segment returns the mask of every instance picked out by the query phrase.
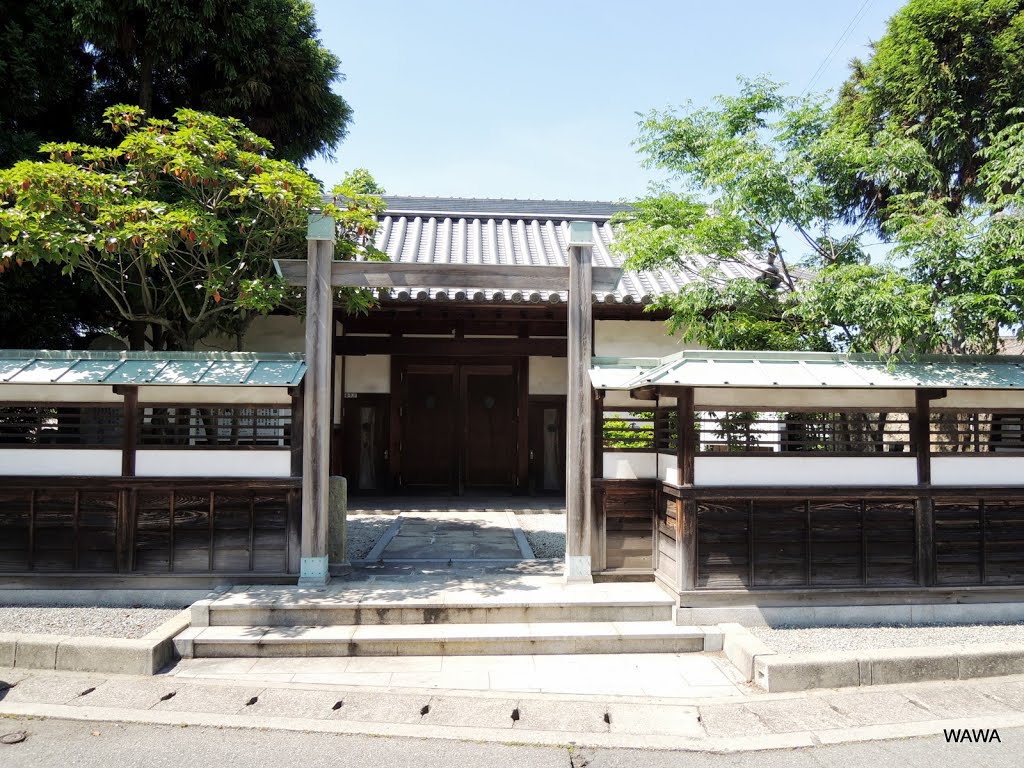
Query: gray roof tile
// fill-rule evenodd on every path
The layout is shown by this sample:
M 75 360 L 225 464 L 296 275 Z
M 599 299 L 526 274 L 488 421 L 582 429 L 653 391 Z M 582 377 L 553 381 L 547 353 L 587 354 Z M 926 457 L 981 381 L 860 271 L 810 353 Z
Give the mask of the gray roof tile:
M 616 231 L 609 220 L 614 213 L 630 209 L 628 205 L 608 202 L 415 197 L 388 196 L 374 244 L 394 262 L 419 263 L 515 264 L 565 266 L 569 221 L 588 220 L 593 224 L 595 243 L 593 256 L 595 266 L 622 267 L 622 260 L 611 248 Z M 677 292 L 682 285 L 702 278 L 690 269 L 661 269 L 642 273 L 624 273 L 616 292 L 594 296 L 596 302 L 634 304 L 649 303 L 659 296 Z M 426 286 L 381 291 L 384 298 L 407 301 L 423 300 L 556 302 L 566 300 L 565 293 L 549 295 L 525 284 L 520 291 L 497 292 L 480 285 L 442 291 Z M 722 266 L 728 276 L 758 276 L 756 267 L 731 263 Z M 705 267 L 706 260 L 698 257 L 693 260 Z

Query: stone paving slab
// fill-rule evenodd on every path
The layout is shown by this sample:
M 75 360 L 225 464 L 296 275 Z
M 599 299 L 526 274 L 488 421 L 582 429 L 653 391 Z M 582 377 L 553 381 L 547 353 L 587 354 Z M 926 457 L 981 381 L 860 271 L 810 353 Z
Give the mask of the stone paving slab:
M 783 733 L 796 730 L 817 730 L 850 727 L 858 724 L 854 718 L 830 706 L 828 701 L 818 698 L 795 698 L 789 699 L 744 703 L 744 707 L 754 714 L 776 733 Z
M 983 716 L 989 714 L 1001 714 L 1015 711 L 1022 706 L 1015 707 L 1006 701 L 988 695 L 982 690 L 952 684 L 945 686 L 923 687 L 911 694 L 910 698 L 926 707 L 933 713 L 954 718 Z
M 648 734 L 675 736 L 689 738 L 703 738 L 706 734 L 700 722 L 698 708 L 691 706 L 640 704 L 626 705 L 613 703 L 608 706 L 610 725 L 610 732 L 641 735 Z
M 135 709 L 148 709 L 154 706 L 166 695 L 176 692 L 179 686 L 173 679 L 163 679 L 140 681 L 133 679 L 113 679 L 96 686 L 96 690 L 85 696 L 81 696 L 67 703 L 76 706 L 112 707 Z
M 610 726 L 605 720 L 608 705 L 601 703 L 570 701 L 527 700 L 520 703 L 520 719 L 517 723 L 516 728 L 532 730 L 559 731 L 574 733 L 584 733 L 607 732 Z
M 351 720 L 364 722 L 419 723 L 423 716 L 421 712 L 423 707 L 429 705 L 430 694 L 410 695 L 375 693 L 361 693 L 344 697 L 344 704 L 341 708 L 332 712 L 331 717 L 335 719 Z
M 2 701 L 6 703 L 19 703 L 26 702 L 50 704 L 66 704 L 77 698 L 89 688 L 97 687 L 104 682 L 103 678 L 76 677 L 61 675 L 30 675 L 8 690 Z M 0 679 L 7 679 L 7 674 L 0 674 Z
M 702 725 L 710 737 L 727 737 L 739 734 L 752 735 L 764 735 L 774 733 L 773 729 L 759 716 L 745 707 L 732 705 L 701 705 L 699 709 Z
M 245 687 L 221 686 L 206 684 L 191 684 L 179 687 L 175 696 L 168 700 L 158 702 L 151 708 L 155 711 L 193 712 L 208 713 L 235 714 L 241 712 L 250 698 L 257 697 L 264 689 L 263 685 L 259 687 L 251 686 Z
M 902 693 L 883 691 L 874 691 L 861 694 L 830 695 L 822 699 L 831 707 L 847 716 L 859 725 L 901 722 L 913 722 L 935 719 L 936 714 L 925 706 L 910 699 Z
M 470 699 L 451 696 L 435 696 L 430 699 L 428 713 L 422 717 L 422 723 L 427 724 L 484 728 L 495 728 L 512 729 L 516 721 L 512 717 L 513 712 L 518 706 L 518 699 Z
M 339 701 L 343 701 L 344 696 L 336 692 L 327 691 L 275 688 L 268 688 L 259 693 L 257 702 L 244 708 L 243 713 L 254 716 L 267 716 L 312 719 L 327 719 L 333 715 L 334 707 Z

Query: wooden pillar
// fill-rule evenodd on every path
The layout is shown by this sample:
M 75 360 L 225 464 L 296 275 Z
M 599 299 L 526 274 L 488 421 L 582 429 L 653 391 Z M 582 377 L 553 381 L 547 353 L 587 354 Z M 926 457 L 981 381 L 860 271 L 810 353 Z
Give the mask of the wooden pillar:
M 331 374 L 334 331 L 331 274 L 334 246 L 334 219 L 312 214 L 307 235 L 308 249 L 306 300 L 306 356 L 307 371 L 304 382 L 303 423 L 303 466 L 301 552 L 299 586 L 317 586 L 326 584 L 329 579 L 327 546 L 330 439 L 332 420 Z
M 567 511 L 566 561 L 565 579 L 571 582 L 592 582 L 593 511 L 592 506 L 592 464 L 593 416 L 589 375 L 592 345 L 592 273 L 593 225 L 588 222 L 571 222 L 568 253 L 569 277 L 567 323 L 568 343 L 567 449 L 566 507 Z
M 681 592 L 696 589 L 697 569 L 697 527 L 696 500 L 692 497 L 677 500 L 676 560 L 677 566 L 677 587 Z M 677 391 L 677 484 L 683 488 L 693 488 L 695 475 L 696 433 L 694 427 L 695 410 L 694 405 L 694 391 L 691 386 Z
M 915 523 L 917 548 L 916 555 L 918 584 L 922 586 L 932 586 L 935 581 L 934 534 L 934 512 L 930 492 L 931 476 L 930 447 L 931 443 L 930 428 L 930 400 L 936 395 L 928 390 L 915 390 L 915 410 L 911 420 L 912 440 L 916 448 L 918 496 L 915 503 Z
M 121 386 L 114 387 L 116 393 L 123 395 L 123 423 L 122 446 L 122 466 L 121 473 L 123 477 L 133 477 L 136 473 L 136 459 L 139 421 L 138 394 L 138 387 L 133 385 Z

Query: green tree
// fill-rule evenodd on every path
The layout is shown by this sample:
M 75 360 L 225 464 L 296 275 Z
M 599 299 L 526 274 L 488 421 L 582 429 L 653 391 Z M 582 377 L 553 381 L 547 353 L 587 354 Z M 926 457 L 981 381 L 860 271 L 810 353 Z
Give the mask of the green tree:
M 274 158 L 272 145 L 237 121 L 181 108 L 171 120 L 145 119 L 140 108 L 121 105 L 106 110 L 108 128 L 121 139 L 115 148 L 56 142 L 44 146 L 48 161 L 22 161 L 0 175 L 0 264 L 7 270 L 26 268 L 26 264 L 58 263 L 66 273 L 85 273 L 99 287 L 112 313 L 137 330 L 148 330 L 148 336 L 132 339 L 136 349 L 144 342 L 158 349 L 192 349 L 198 340 L 218 330 L 240 336 L 251 317 L 283 307 L 301 308 L 300 294 L 284 285 L 276 275 L 271 260 L 303 252 L 307 212 L 321 203 L 320 184 L 292 163 Z M 323 210 L 337 217 L 343 241 L 338 248 L 344 258 L 359 253 L 378 259 L 371 237 L 382 204 L 369 174 L 360 172 L 334 192 L 344 197 L 344 206 L 327 205 Z M 338 297 L 351 312 L 365 309 L 373 298 L 364 291 L 345 291 Z
M 627 257 L 627 267 L 642 270 L 669 264 L 697 278 L 655 305 L 672 311 L 670 327 L 687 339 L 713 348 L 826 350 L 836 348 L 893 353 L 929 334 L 932 307 L 892 300 L 892 289 L 909 289 L 909 281 L 890 265 L 870 266 L 861 246 L 864 234 L 873 228 L 871 210 L 847 227 L 840 224 L 845 211 L 844 189 L 858 177 L 882 178 L 916 171 L 926 163 L 915 144 L 894 137 L 883 151 L 866 142 L 850 142 L 832 130 L 830 107 L 818 97 L 795 98 L 783 96 L 780 84 L 763 79 L 740 81 L 739 95 L 719 98 L 711 108 L 651 112 L 642 118 L 637 145 L 646 165 L 667 172 L 680 189 L 657 187 L 622 218 L 623 231 L 615 246 Z
M 93 60 L 84 47 L 82 39 L 71 27 L 62 4 L 51 0 L 27 0 L 4 4 L 4 20 L 0 27 L 0 167 L 6 167 L 16 161 L 34 155 L 42 141 L 81 137 L 86 126 L 84 121 L 88 110 Z
M 992 136 L 1019 119 L 1008 112 L 1024 103 L 1024 0 L 911 0 L 890 19 L 886 33 L 875 45 L 868 61 L 853 61 L 851 75 L 843 87 L 838 102 L 838 127 L 855 141 L 882 143 L 889 134 L 907 138 L 920 145 L 935 173 L 897 180 L 862 177 L 850 189 L 850 203 L 861 210 L 883 208 L 894 194 L 920 192 L 942 198 L 952 213 L 958 213 L 965 204 L 981 203 L 985 196 L 980 175 L 985 157 L 977 151 L 989 145 Z
M 318 154 L 329 155 L 344 137 L 351 114 L 350 106 L 331 87 L 342 80 L 339 59 L 319 42 L 313 6 L 306 0 L 77 0 L 68 7 L 73 27 L 89 44 L 96 57 L 97 100 L 100 104 L 137 103 L 152 117 L 169 117 L 181 106 L 236 118 L 273 144 L 279 156 L 299 163 Z
M 684 191 L 658 190 L 627 215 L 618 247 L 628 256 L 628 266 L 639 269 L 669 264 L 700 277 L 657 305 L 672 310 L 671 326 L 689 340 L 714 348 L 840 350 L 904 356 L 927 352 L 990 353 L 996 350 L 1000 328 L 1020 328 L 1024 310 L 1024 195 L 1024 123 L 1016 110 L 980 151 L 974 202 L 955 202 L 937 189 L 918 191 L 916 185 L 942 176 L 918 141 L 899 132 L 881 131 L 873 136 L 853 135 L 821 100 L 784 98 L 775 83 L 743 80 L 739 96 L 720 98 L 713 108 L 649 114 L 641 125 L 640 148 L 650 165 L 669 171 Z M 846 197 L 857 181 L 866 181 L 891 190 L 881 230 L 893 245 L 891 257 L 872 264 L 863 251 L 864 236 L 876 237 L 878 210 L 870 204 L 851 222 Z

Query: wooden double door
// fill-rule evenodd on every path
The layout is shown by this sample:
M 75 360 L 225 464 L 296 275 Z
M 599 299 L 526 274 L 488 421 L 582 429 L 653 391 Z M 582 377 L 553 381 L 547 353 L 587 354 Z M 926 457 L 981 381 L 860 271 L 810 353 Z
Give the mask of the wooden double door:
M 453 360 L 441 362 L 400 361 L 397 385 L 392 391 L 400 429 L 392 432 L 392 441 L 397 440 L 397 465 L 392 467 L 398 486 L 413 492 L 462 493 L 484 492 L 515 493 L 526 490 L 528 460 L 527 453 L 525 364 L 521 361 L 491 362 Z

